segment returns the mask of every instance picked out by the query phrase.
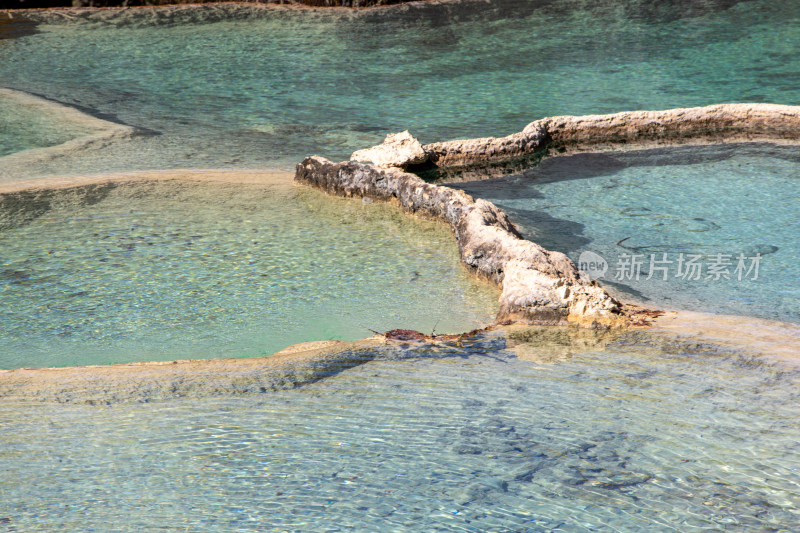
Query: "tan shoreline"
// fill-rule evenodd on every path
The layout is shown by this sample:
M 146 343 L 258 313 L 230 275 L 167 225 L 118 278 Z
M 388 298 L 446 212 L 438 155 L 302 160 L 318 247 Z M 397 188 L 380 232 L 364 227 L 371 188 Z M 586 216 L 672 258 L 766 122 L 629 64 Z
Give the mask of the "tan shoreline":
M 10 194 L 30 191 L 66 189 L 76 187 L 109 183 L 122 183 L 140 181 L 164 181 L 175 180 L 205 182 L 214 182 L 236 184 L 252 184 L 294 186 L 293 178 L 294 173 L 286 171 L 276 171 L 257 169 L 173 169 L 169 170 L 151 170 L 120 172 L 86 175 L 65 175 L 35 179 L 20 180 L 0 183 L 0 194 Z
M 296 344 L 267 357 L 184 360 L 50 368 L 25 368 L 0 371 L 0 401 L 106 404 L 121 402 L 148 402 L 178 398 L 259 394 L 300 387 L 367 363 L 380 356 L 379 347 L 394 342 L 380 335 L 352 342 L 321 341 Z M 781 364 L 795 370 L 800 368 L 800 325 L 745 317 L 673 311 L 659 318 L 652 327 L 638 329 L 662 337 L 671 342 L 712 345 L 724 348 L 722 352 L 762 361 L 767 364 Z M 613 349 L 613 341 L 626 332 L 612 330 L 600 331 L 571 327 L 555 327 L 511 325 L 488 328 L 506 337 L 506 348 L 520 359 L 536 364 L 550 364 L 564 361 L 581 352 Z
M 0 371 L 0 399 L 55 402 L 60 403 L 107 403 L 121 401 L 144 402 L 177 397 L 259 393 L 292 388 L 318 380 L 369 360 L 371 355 L 364 349 L 381 343 L 383 339 L 374 337 L 355 342 L 323 341 L 294 345 L 269 356 L 257 358 L 190 360 L 47 368 L 25 368 Z

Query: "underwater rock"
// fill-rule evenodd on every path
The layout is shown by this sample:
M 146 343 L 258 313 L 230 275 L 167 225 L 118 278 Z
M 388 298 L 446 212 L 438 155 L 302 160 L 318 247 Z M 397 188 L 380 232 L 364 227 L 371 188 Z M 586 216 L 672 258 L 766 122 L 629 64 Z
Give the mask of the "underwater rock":
M 765 244 L 757 244 L 746 247 L 742 252 L 746 257 L 753 257 L 757 255 L 763 256 L 777 252 L 780 248 L 778 246 Z
M 498 478 L 489 477 L 479 480 L 481 481 L 471 483 L 465 487 L 457 491 L 453 495 L 454 501 L 459 505 L 466 505 L 472 502 L 484 499 L 492 492 L 498 492 L 503 493 L 508 491 L 508 486 L 507 482 Z
M 612 342 L 616 341 L 623 333 L 615 331 L 568 327 L 560 328 L 513 325 L 502 328 L 506 341 L 506 348 L 513 352 L 519 359 L 543 363 L 561 362 L 568 359 L 574 355 L 591 351 L 603 351 Z
M 538 463 L 526 463 L 517 467 L 510 472 L 508 476 L 512 481 L 525 482 L 530 482 L 538 471 L 542 468 L 542 464 Z
M 395 329 L 384 333 L 384 336 L 386 339 L 403 341 L 425 341 L 429 337 L 422 333 L 417 331 L 404 329 Z
M 420 142 L 411 135 L 409 130 L 387 135 L 382 144 L 354 152 L 351 156 L 351 161 L 361 161 L 371 162 L 380 168 L 389 168 L 393 167 L 404 168 L 411 165 L 421 164 L 427 161 L 428 157 Z
M 459 334 L 425 334 L 418 331 L 405 329 L 395 329 L 382 333 L 371 330 L 375 334 L 380 336 L 389 341 L 399 341 L 403 342 L 414 341 L 429 343 L 457 343 L 466 339 L 475 337 L 491 328 L 487 328 L 477 329 Z

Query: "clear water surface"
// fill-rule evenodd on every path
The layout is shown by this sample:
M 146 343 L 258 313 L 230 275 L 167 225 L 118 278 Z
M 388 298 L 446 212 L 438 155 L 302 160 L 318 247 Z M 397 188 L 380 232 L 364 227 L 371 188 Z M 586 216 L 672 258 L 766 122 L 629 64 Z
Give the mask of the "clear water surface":
M 0 408 L 0 524 L 9 531 L 462 531 L 483 532 L 792 531 L 800 520 L 800 454 L 796 422 L 800 414 L 797 371 L 786 371 L 704 346 L 638 335 L 588 341 L 571 356 L 551 336 L 532 335 L 524 340 L 540 360 L 520 360 L 507 350 L 502 336 L 474 339 L 457 348 L 382 348 L 374 361 L 301 388 L 263 395 L 202 397 L 147 403 L 113 403 L 109 405 L 4 404 Z
M 295 343 L 320 340 L 353 340 L 398 327 L 441 332 L 467 331 L 494 321 L 498 291 L 473 277 L 459 264 L 458 251 L 448 227 L 435 222 L 415 219 L 390 206 L 325 196 L 320 192 L 288 183 L 269 185 L 172 182 L 93 185 L 71 190 L 7 195 L 0 200 L 0 297 L 0 368 L 64 366 L 152 360 L 267 355 Z
M 22 170 L 30 174 L 182 167 L 292 167 L 300 158 L 315 153 L 337 160 L 381 140 L 386 133 L 409 129 L 425 142 L 510 133 L 543 116 L 672 108 L 728 102 L 800 103 L 800 5 L 794 2 L 711 0 L 679 2 L 536 0 L 494 0 L 420 4 L 377 10 L 262 9 L 205 7 L 176 12 L 151 10 L 104 11 L 82 16 L 39 15 L 38 33 L 4 41 L 0 50 L 0 85 L 30 91 L 150 130 L 153 135 Z
M 800 220 L 797 207 L 800 200 L 800 148 L 760 144 L 703 147 L 692 146 L 635 151 L 577 155 L 544 159 L 541 164 L 524 172 L 497 179 L 452 185 L 501 206 L 518 225 L 524 236 L 548 248 L 566 252 L 577 264 L 583 252 L 594 252 L 606 260 L 608 269 L 599 280 L 626 299 L 662 307 L 800 321 L 800 292 L 797 282 L 800 271 Z

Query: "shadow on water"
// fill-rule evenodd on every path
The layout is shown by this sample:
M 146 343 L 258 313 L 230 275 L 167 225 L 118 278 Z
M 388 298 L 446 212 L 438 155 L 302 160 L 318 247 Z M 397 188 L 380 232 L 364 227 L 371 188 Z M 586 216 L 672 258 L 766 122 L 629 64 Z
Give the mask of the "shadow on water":
M 567 219 L 554 217 L 543 210 L 529 210 L 514 208 L 504 209 L 525 238 L 534 242 L 546 248 L 568 254 L 586 247 L 592 240 L 584 236 L 585 225 Z
M 582 179 L 611 174 L 630 166 L 619 157 L 620 152 L 611 153 L 580 153 L 568 156 L 550 157 L 545 150 L 532 154 L 497 162 L 488 162 L 484 164 L 473 164 L 468 166 L 447 168 L 408 168 L 427 182 L 451 185 L 457 183 L 469 183 L 470 190 L 478 190 L 478 182 L 494 180 L 491 191 L 495 194 L 503 194 L 502 189 L 509 181 L 513 180 L 513 186 L 531 183 L 548 183 L 573 179 Z
M 627 296 L 634 300 L 644 303 L 652 300 L 642 292 L 633 288 L 629 285 L 604 279 L 602 281 L 603 286 L 610 287 L 617 292 Z
M 0 231 L 8 230 L 26 225 L 46 214 L 57 206 L 68 204 L 83 206 L 95 205 L 105 199 L 118 185 L 114 183 L 94 184 L 66 190 L 28 190 L 11 193 L 0 194 Z
M 447 185 L 471 195 L 498 203 L 507 213 L 525 237 L 547 248 L 569 254 L 584 248 L 593 241 L 584 235 L 585 225 L 568 219 L 553 217 L 547 209 L 569 207 L 569 197 L 557 205 L 545 205 L 538 209 L 523 209 L 512 204 L 516 200 L 541 200 L 546 197 L 537 189 L 538 185 L 611 176 L 630 167 L 653 167 L 702 164 L 720 162 L 735 156 L 767 156 L 792 162 L 800 162 L 800 152 L 796 147 L 775 145 L 770 143 L 731 143 L 731 144 L 675 146 L 636 150 L 595 153 L 579 153 L 571 155 L 547 157 L 540 153 L 535 156 L 483 167 L 461 168 L 439 173 Z M 652 253 L 681 251 L 692 252 L 704 247 L 696 243 L 653 245 L 638 245 L 623 239 L 619 247 L 638 253 Z M 687 220 L 676 220 L 671 223 L 687 225 L 687 232 L 700 232 L 715 229 L 715 224 L 702 218 Z M 775 252 L 778 248 L 771 245 L 757 245 L 746 251 L 763 255 Z M 629 217 L 654 216 L 646 209 L 641 213 L 622 213 Z M 628 287 L 618 287 L 622 291 L 638 298 L 644 297 Z M 618 186 L 612 178 L 603 188 L 612 189 Z M 476 178 L 482 172 L 484 179 Z M 493 177 L 504 172 L 503 177 Z
M 503 177 L 518 174 L 539 164 L 546 155 L 545 150 L 535 153 L 496 162 L 477 163 L 461 166 L 440 168 L 427 164 L 407 167 L 406 170 L 415 174 L 425 181 L 431 183 L 446 184 L 477 181 Z
M 550 183 L 611 175 L 630 167 L 656 167 L 720 162 L 735 156 L 768 156 L 791 162 L 800 162 L 800 153 L 795 146 L 785 146 L 764 142 L 746 142 L 721 144 L 670 146 L 598 152 L 589 152 L 561 155 L 553 151 L 543 151 L 533 154 L 496 162 L 440 169 L 412 168 L 408 169 L 429 182 L 440 183 L 470 191 L 491 191 L 495 198 L 519 198 L 520 194 L 507 189 L 512 186 L 539 183 Z M 536 199 L 542 196 L 529 196 Z
M 529 156 L 482 166 L 438 170 L 438 175 L 431 171 L 427 174 L 419 173 L 423 178 L 438 177 L 441 182 L 468 182 L 460 188 L 478 191 L 491 189 L 496 198 L 518 198 L 520 194 L 503 190 L 509 187 L 539 183 L 550 183 L 612 175 L 629 167 L 652 167 L 686 165 L 720 162 L 735 156 L 769 156 L 792 162 L 800 162 L 800 153 L 795 146 L 785 146 L 759 142 L 673 146 L 603 152 L 591 152 L 566 155 L 539 153 Z M 474 179 L 485 181 L 491 185 L 482 185 Z M 542 196 L 529 196 L 536 199 Z
M 504 201 L 523 198 L 532 199 L 544 199 L 543 195 L 537 190 L 536 185 L 561 181 L 583 179 L 612 174 L 628 166 L 620 162 L 617 157 L 606 154 L 578 154 L 574 156 L 541 160 L 536 166 L 502 178 L 462 183 L 449 183 L 451 187 L 462 190 L 473 196 L 497 201 L 502 205 Z M 568 254 L 581 249 L 593 242 L 584 235 L 585 226 L 581 223 L 553 216 L 544 209 L 527 209 L 501 205 L 525 237 L 544 247 Z
M 618 153 L 613 154 L 601 153 L 582 153 L 569 156 L 544 159 L 538 166 L 523 171 L 520 176 L 526 184 L 549 183 L 590 178 L 614 174 L 630 166 L 619 157 Z
M 21 91 L 41 99 L 58 104 L 67 108 L 73 108 L 85 114 L 104 121 L 124 126 L 134 126 L 120 119 L 115 113 L 103 112 L 93 107 L 86 106 L 76 102 L 62 100 L 50 97 L 44 94 L 32 91 L 17 89 Z M 116 100 L 129 102 L 136 99 L 139 94 L 135 92 L 120 90 L 116 90 L 112 93 L 108 93 L 108 97 L 110 101 Z M 160 131 L 135 125 L 137 135 L 154 136 L 163 135 Z
M 30 35 L 34 35 L 40 33 L 37 29 L 38 23 L 29 20 L 21 16 L 17 15 L 12 16 L 8 14 L 0 14 L 0 40 L 10 39 L 14 39 Z
M 646 166 L 651 167 L 685 165 L 720 162 L 735 156 L 768 156 L 791 162 L 800 162 L 800 153 L 795 146 L 788 146 L 778 145 L 766 142 L 748 142 L 744 143 L 735 143 L 700 145 L 671 146 L 647 149 L 617 152 L 613 156 L 626 166 Z

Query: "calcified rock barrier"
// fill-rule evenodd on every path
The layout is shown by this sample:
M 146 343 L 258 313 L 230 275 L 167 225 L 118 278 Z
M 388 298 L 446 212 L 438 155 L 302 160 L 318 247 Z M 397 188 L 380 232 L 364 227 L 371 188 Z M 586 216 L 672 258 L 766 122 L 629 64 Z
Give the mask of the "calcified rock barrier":
M 551 117 L 532 122 L 520 132 L 501 138 L 494 137 L 443 142 L 422 146 L 425 156 L 421 157 L 415 141 L 406 132 L 388 136 L 383 145 L 355 152 L 352 159 L 371 161 L 375 166 L 355 161 L 335 163 L 318 156 L 309 157 L 297 165 L 295 180 L 341 196 L 356 196 L 397 203 L 408 212 L 439 219 L 447 223 L 453 231 L 464 263 L 478 274 L 502 287 L 497 322 L 515 321 L 531 324 L 576 324 L 586 326 L 623 326 L 644 324 L 652 312 L 618 302 L 602 287 L 582 274 L 568 257 L 523 239 L 506 215 L 493 204 L 447 187 L 428 183 L 404 169 L 424 167 L 433 168 L 461 167 L 527 156 L 550 149 L 578 151 L 630 146 L 735 140 L 778 140 L 797 141 L 800 136 L 800 107 L 765 104 L 724 104 L 698 108 L 627 112 L 605 115 Z
M 427 163 L 435 167 L 466 166 L 530 155 L 547 150 L 576 151 L 615 149 L 625 146 L 671 145 L 685 143 L 769 140 L 800 141 L 800 107 L 770 104 L 721 104 L 704 107 L 683 108 L 660 111 L 638 111 L 601 115 L 551 117 L 531 122 L 520 132 L 499 138 L 492 137 L 433 143 L 423 147 L 427 154 Z M 401 161 L 397 161 L 401 167 L 409 166 Z
M 409 131 L 405 130 L 399 133 L 387 135 L 383 143 L 374 147 L 357 151 L 352 154 L 351 160 L 362 161 L 369 161 L 381 168 L 404 167 L 423 164 L 429 160 L 429 155 L 419 141 L 412 136 Z
M 0 370 L 0 397 L 4 401 L 53 401 L 61 403 L 115 403 L 125 401 L 145 402 L 181 397 L 194 397 L 264 393 L 271 391 L 291 389 L 320 380 L 374 359 L 378 353 L 375 348 L 382 340 L 373 338 L 353 343 L 344 343 L 332 341 L 312 342 L 293 346 L 267 357 L 231 359 L 187 360 L 75 367 Z
M 523 239 L 504 213 L 490 202 L 481 199 L 475 200 L 465 193 L 446 187 L 426 183 L 417 176 L 398 169 L 382 169 L 356 162 L 335 163 L 314 155 L 297 166 L 295 180 L 341 196 L 357 196 L 399 203 L 406 211 L 442 220 L 449 224 L 455 235 L 462 260 L 477 273 L 503 287 L 498 321 L 520 321 L 533 324 L 595 323 L 612 326 L 626 320 L 619 303 L 597 284 L 581 277 L 575 265 L 562 253 L 549 251 L 534 243 Z

